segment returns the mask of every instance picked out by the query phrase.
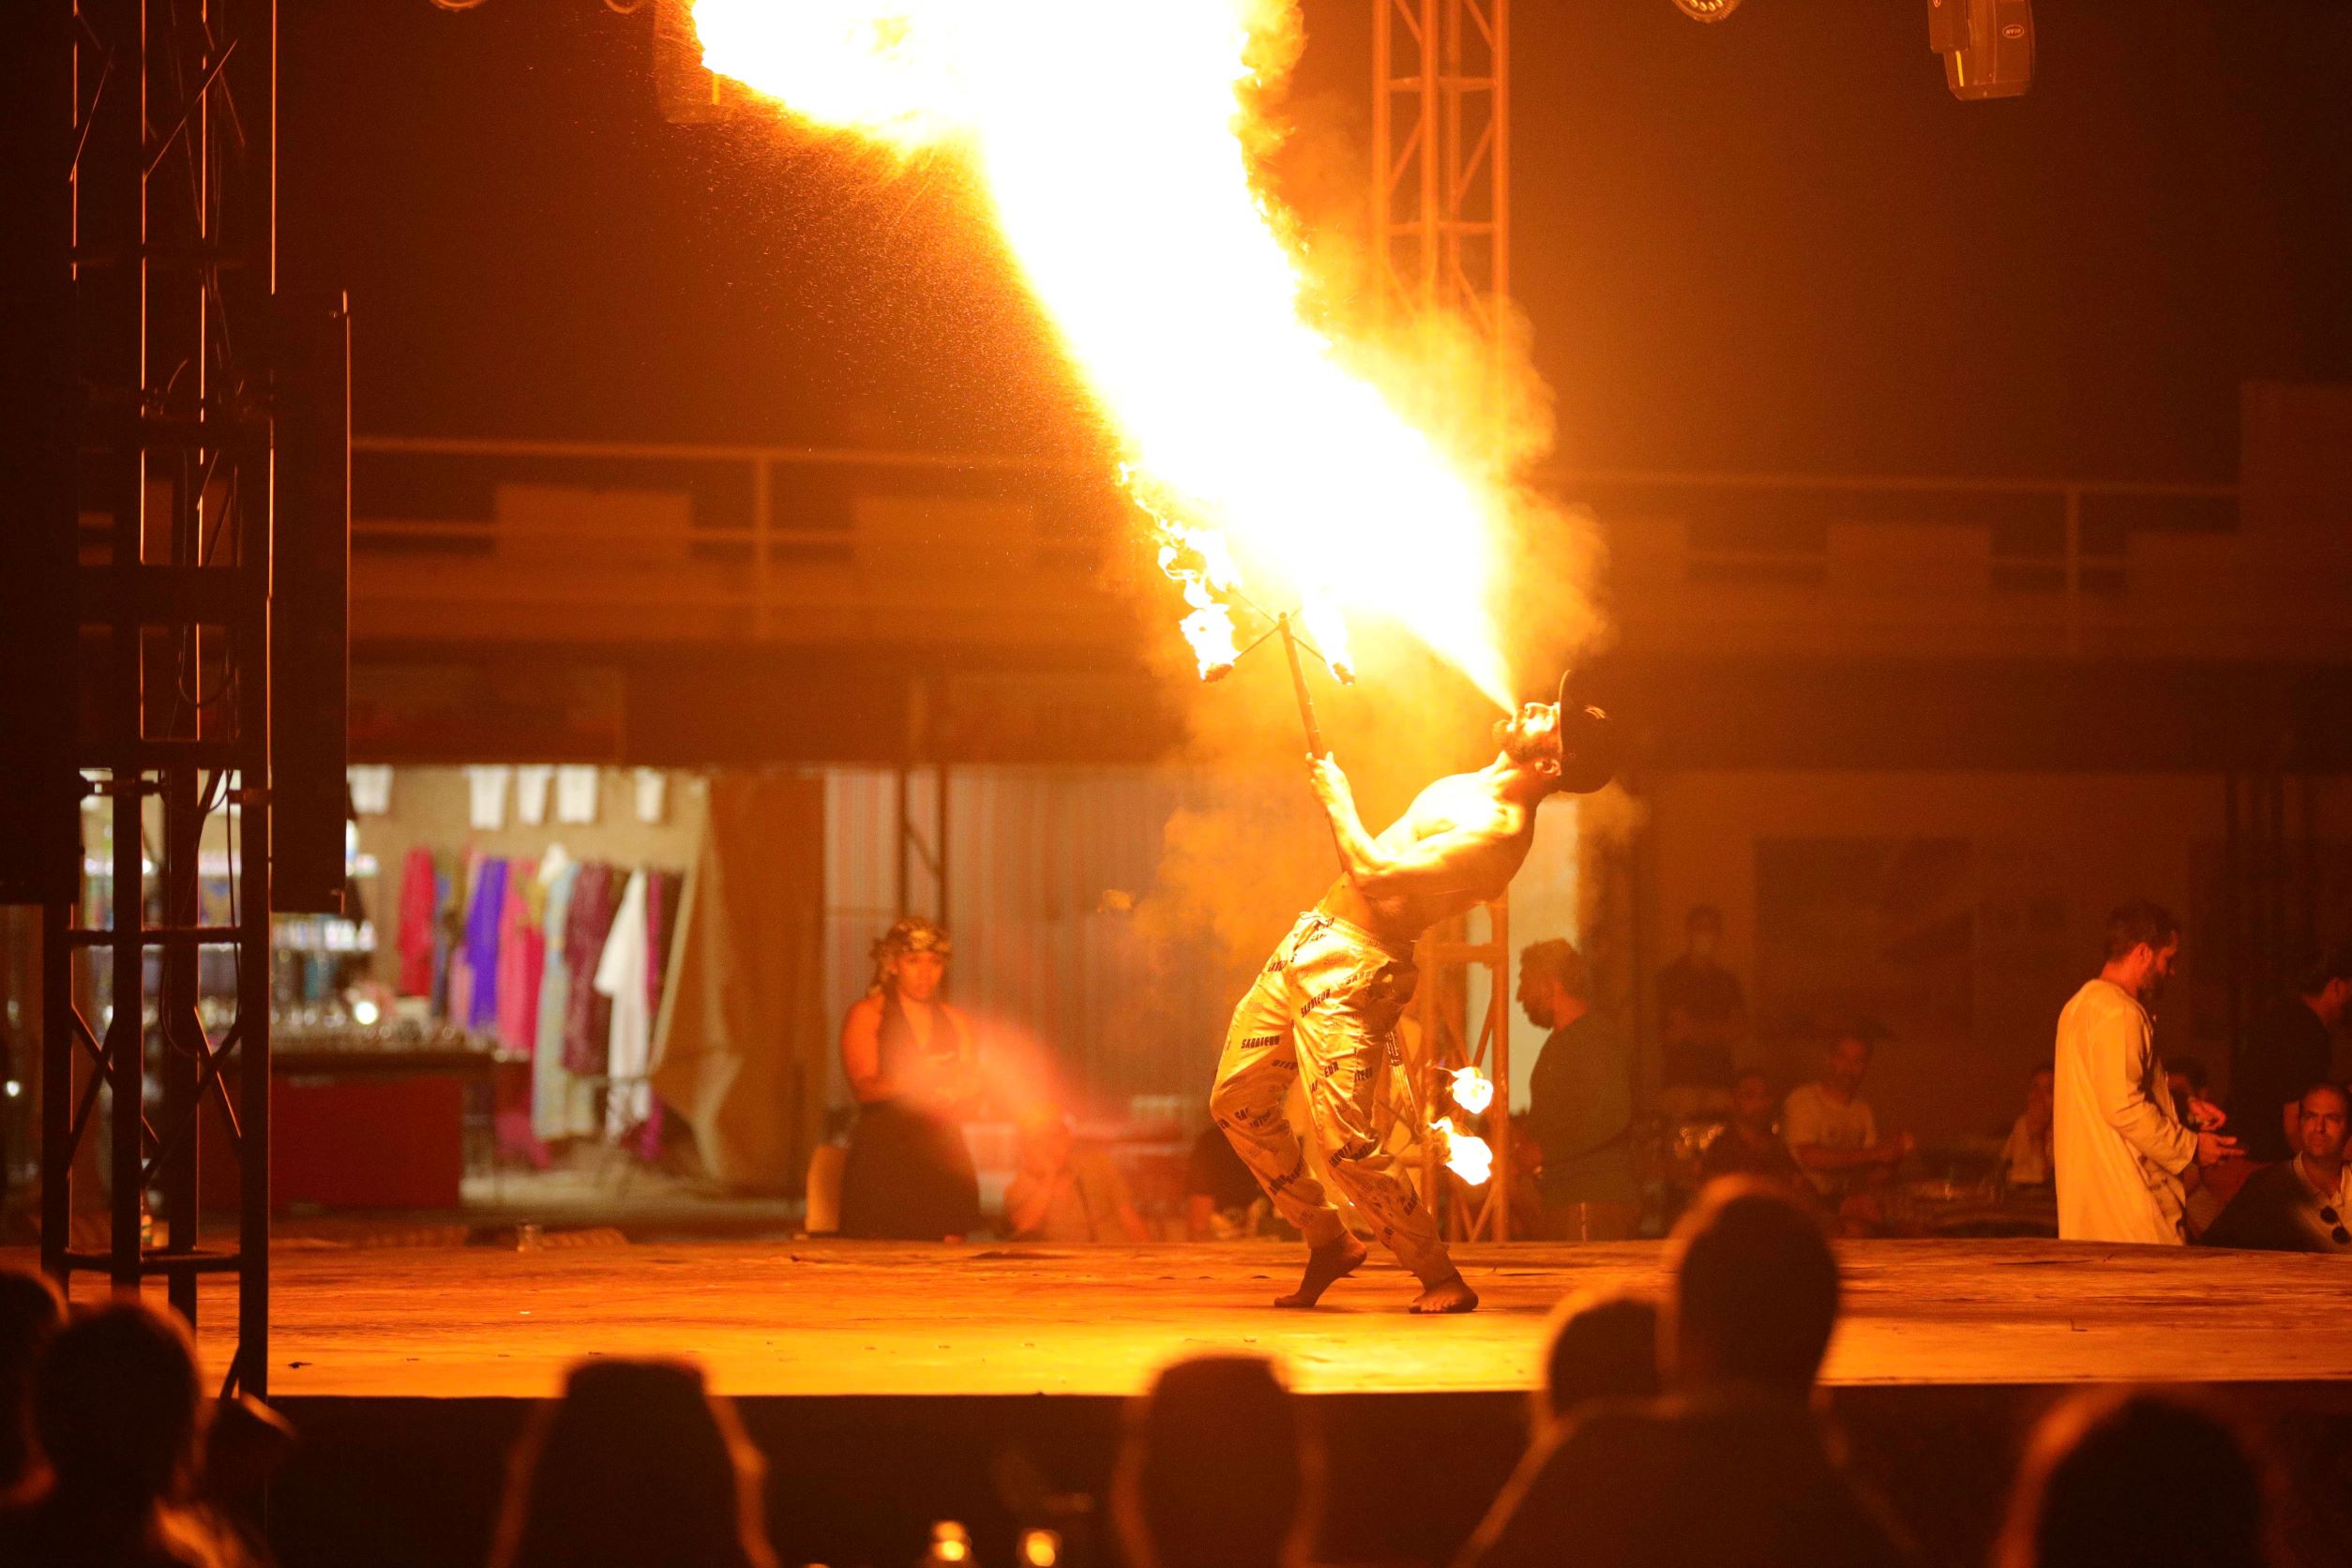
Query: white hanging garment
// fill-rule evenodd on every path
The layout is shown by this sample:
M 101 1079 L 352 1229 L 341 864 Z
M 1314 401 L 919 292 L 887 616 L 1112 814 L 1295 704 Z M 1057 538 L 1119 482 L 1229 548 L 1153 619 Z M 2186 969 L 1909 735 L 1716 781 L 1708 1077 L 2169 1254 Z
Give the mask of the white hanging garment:
M 597 819 L 599 769 L 592 765 L 566 765 L 557 769 L 555 778 L 556 822 L 565 824 L 593 824 Z
M 528 764 L 517 766 L 515 778 L 517 817 L 522 824 L 535 826 L 546 822 L 551 782 L 555 769 L 546 764 Z
M 648 878 L 642 868 L 630 873 L 593 977 L 596 989 L 611 1000 L 608 1062 L 607 1136 L 617 1141 L 650 1116 L 651 1092 L 644 1078 L 649 1069 L 652 1022 L 648 980 L 649 939 L 647 910 Z
M 355 764 L 347 768 L 347 778 L 354 813 L 359 816 L 381 816 L 389 812 L 393 768 L 387 764 Z
M 642 823 L 660 823 L 665 818 L 667 776 L 661 769 L 639 768 L 635 770 L 635 794 L 637 818 Z
M 506 798 L 514 769 L 507 765 L 484 765 L 466 767 L 470 800 L 469 825 L 475 830 L 497 830 L 505 826 Z

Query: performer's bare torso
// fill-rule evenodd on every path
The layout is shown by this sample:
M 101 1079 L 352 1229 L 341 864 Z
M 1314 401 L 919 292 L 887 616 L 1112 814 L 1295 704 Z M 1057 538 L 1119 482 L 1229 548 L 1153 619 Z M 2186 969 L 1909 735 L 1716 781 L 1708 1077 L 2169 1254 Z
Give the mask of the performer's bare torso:
M 1443 835 L 1465 832 L 1471 836 L 1445 857 L 1450 875 L 1443 890 L 1376 897 L 1365 895 L 1346 874 L 1336 880 L 1317 905 L 1319 911 L 1395 942 L 1410 943 L 1428 928 L 1476 905 L 1500 897 L 1525 860 L 1533 839 L 1534 811 L 1505 794 L 1493 768 L 1442 777 L 1424 789 L 1402 815 L 1373 840 L 1382 849 L 1396 850 Z

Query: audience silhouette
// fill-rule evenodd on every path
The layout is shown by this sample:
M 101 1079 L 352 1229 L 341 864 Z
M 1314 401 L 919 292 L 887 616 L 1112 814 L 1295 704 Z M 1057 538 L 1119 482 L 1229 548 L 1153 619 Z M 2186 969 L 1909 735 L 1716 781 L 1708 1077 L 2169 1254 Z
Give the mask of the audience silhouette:
M 1151 1390 L 1131 1407 L 1114 1488 L 1115 1521 L 1129 1568 L 1279 1568 L 1307 1560 L 1319 1516 L 1324 1458 L 1319 1436 L 1270 1361 L 1252 1356 L 1205 1356 L 1176 1362 L 1162 1370 Z
M 773 1568 L 775 1560 L 765 1531 L 761 1486 L 764 1467 L 727 1403 L 708 1394 L 700 1369 L 675 1361 L 599 1360 L 574 1365 L 560 1397 L 540 1408 L 516 1451 L 492 1568 Z
M 2269 1561 L 2266 1476 L 2228 1424 L 2197 1404 L 2174 1396 L 2127 1389 L 2081 1394 L 2061 1404 L 2039 1425 L 2017 1482 L 1998 1560 L 1999 1568 L 2100 1568 L 2126 1562 L 2136 1568 L 2259 1568 Z
M 1554 1312 L 1547 1346 L 1545 1386 L 1537 1393 L 1535 1427 L 1540 1439 L 1592 1400 L 1651 1398 L 1662 1390 L 1658 1372 L 1660 1315 L 1655 1304 L 1636 1296 L 1583 1293 L 1566 1298 Z
M 0 1509 L 25 1502 L 46 1484 L 46 1468 L 33 1433 L 31 1405 L 33 1379 L 39 1355 L 65 1318 L 65 1302 L 54 1285 L 44 1274 L 0 1267 Z
M 1838 1310 L 1839 1272 L 1818 1223 L 1778 1192 L 1752 1180 L 1731 1180 L 1710 1187 L 1674 1233 L 1674 1287 L 1666 1304 L 1661 1338 L 1668 1395 L 1653 1400 L 1608 1400 L 1591 1405 L 1533 1448 L 1458 1560 L 1462 1568 L 1547 1568 L 1570 1554 L 1580 1568 L 1872 1568 L 1907 1562 L 1910 1556 L 1880 1512 L 1846 1476 L 1809 1405 L 1813 1383 Z
M 34 1433 L 51 1471 L 45 1487 L 0 1522 L 0 1561 L 42 1564 L 44 1568 L 231 1568 L 249 1560 L 232 1536 L 218 1529 L 193 1498 L 202 1459 L 205 1410 L 192 1339 L 180 1319 L 134 1301 L 117 1301 L 79 1316 L 58 1330 L 41 1354 L 33 1382 Z

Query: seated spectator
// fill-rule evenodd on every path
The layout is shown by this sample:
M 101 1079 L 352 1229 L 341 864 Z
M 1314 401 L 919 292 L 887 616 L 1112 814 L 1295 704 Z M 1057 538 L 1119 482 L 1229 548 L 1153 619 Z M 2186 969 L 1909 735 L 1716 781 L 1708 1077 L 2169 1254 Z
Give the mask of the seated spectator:
M 1534 1428 L 1540 1442 L 1592 1400 L 1652 1398 L 1661 1391 L 1658 1368 L 1658 1309 L 1652 1302 L 1632 1295 L 1582 1292 L 1563 1300 L 1553 1313 L 1546 1357 L 1545 1387 L 1538 1394 Z
M 1255 1234 L 1263 1192 L 1222 1129 L 1213 1123 L 1196 1139 L 1187 1163 L 1185 1194 L 1187 1240 L 1227 1240 Z
M 40 1353 L 66 1318 L 65 1302 L 53 1283 L 43 1274 L 0 1267 L 0 1510 L 28 1501 L 46 1485 L 47 1470 L 33 1431 L 31 1402 L 35 1368 Z
M 2341 944 L 2303 964 L 2291 985 L 2253 1019 L 2239 1043 L 2231 1072 L 2232 1130 L 2241 1140 L 2247 1159 L 2259 1164 L 2284 1163 L 2295 1157 L 2299 1094 L 2306 1086 L 2329 1076 L 2334 1034 L 2352 1009 L 2352 944 Z M 2187 1107 L 2176 1093 L 2176 1105 Z
M 1999 1568 L 2260 1568 L 2270 1560 L 2265 1477 L 2245 1447 L 2221 1420 L 2174 1395 L 2127 1391 L 2103 1391 L 2074 1395 L 2043 1420 L 2029 1446 L 1996 1560 Z
M 1783 1107 L 1782 1135 L 1797 1161 L 1822 1198 L 1835 1203 L 1862 1189 L 1868 1183 L 1887 1180 L 1914 1145 L 1907 1133 L 1882 1141 L 1871 1106 L 1859 1094 L 1874 1051 L 1870 1041 L 1856 1032 L 1840 1035 L 1830 1047 L 1823 1078 L 1792 1090 Z
M 1101 1150 L 1077 1144 L 1063 1108 L 1046 1102 L 1030 1108 L 1020 1120 L 1018 1167 L 1005 1196 L 1006 1231 L 1014 1239 L 1064 1243 L 1150 1240 L 1150 1229 L 1133 1204 L 1125 1181 L 1111 1159 Z
M 658 1563 L 670 1568 L 775 1568 L 761 1511 L 761 1459 L 742 1432 L 731 1406 L 708 1394 L 698 1368 L 671 1362 L 609 1360 L 578 1364 L 569 1371 L 562 1396 L 540 1407 L 515 1452 L 492 1560 L 493 1568 L 635 1568 Z
M 1541 1151 L 1537 1184 L 1545 1207 L 1545 1233 L 1559 1239 L 1606 1241 L 1630 1237 L 1638 1222 L 1641 1192 L 1633 1159 L 1633 1057 L 1626 1041 L 1607 1018 L 1591 1010 L 1589 966 L 1564 940 L 1533 942 L 1522 950 L 1517 1001 L 1531 1022 L 1549 1031 L 1530 1076 L 1530 1108 L 1514 1124 L 1514 1145 L 1529 1140 Z
M 1594 1405 L 1530 1454 L 1458 1560 L 1462 1568 L 1548 1568 L 1566 1560 L 1581 1568 L 1763 1568 L 1767 1565 L 1847 1568 L 1907 1562 L 1910 1556 L 1878 1509 L 1862 1495 L 1833 1457 L 1808 1403 L 1837 1314 L 1839 1269 L 1817 1219 L 1758 1182 L 1726 1181 L 1711 1186 L 1675 1229 L 1673 1282 L 1661 1335 L 1666 1398 Z
M 1733 1113 L 1702 1153 L 1698 1168 L 1704 1181 L 1741 1175 L 1759 1180 L 1811 1206 L 1816 1200 L 1815 1190 L 1781 1136 L 1777 1125 L 1780 1098 L 1767 1074 L 1750 1069 L 1740 1074 L 1733 1085 Z
M 1160 1373 L 1150 1392 L 1131 1405 L 1113 1487 L 1113 1519 L 1128 1568 L 1281 1568 L 1306 1560 L 1319 1522 L 1324 1465 L 1320 1439 L 1270 1362 L 1253 1356 L 1204 1356 L 1173 1363 Z
M 214 1528 L 190 1497 L 202 1462 L 204 1410 L 193 1342 L 181 1320 L 134 1301 L 118 1301 L 59 1328 L 39 1359 L 33 1386 L 34 1434 L 51 1470 L 47 1490 L 0 1521 L 0 1562 L 76 1568 L 240 1568 L 249 1560 L 232 1538 Z
M 2343 1087 L 2326 1081 L 2308 1088 L 2299 1102 L 2298 1153 L 2285 1163 L 2263 1167 L 2252 1174 L 2199 1238 L 2203 1245 L 2305 1252 L 2352 1252 L 2352 1177 L 2346 1168 L 2348 1095 Z
M 2047 1186 L 2055 1180 L 2052 1150 L 2055 1070 L 2047 1063 L 2036 1066 L 2029 1077 L 2026 1106 L 2015 1121 L 1998 1159 L 2000 1180 L 2008 1186 Z

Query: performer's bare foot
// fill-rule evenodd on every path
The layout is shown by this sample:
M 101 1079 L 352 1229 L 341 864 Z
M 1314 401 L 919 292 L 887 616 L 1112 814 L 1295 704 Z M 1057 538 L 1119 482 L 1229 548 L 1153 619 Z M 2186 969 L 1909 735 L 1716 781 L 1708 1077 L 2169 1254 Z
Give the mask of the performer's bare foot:
M 1439 1282 L 1426 1286 L 1410 1310 L 1416 1315 L 1445 1315 L 1469 1313 L 1476 1308 L 1480 1299 L 1456 1271 Z
M 1367 1248 L 1344 1229 L 1334 1242 L 1311 1248 L 1301 1285 L 1295 1291 L 1276 1298 L 1274 1304 L 1278 1308 L 1309 1308 L 1316 1305 L 1324 1290 L 1339 1279 L 1356 1271 L 1367 1259 Z

